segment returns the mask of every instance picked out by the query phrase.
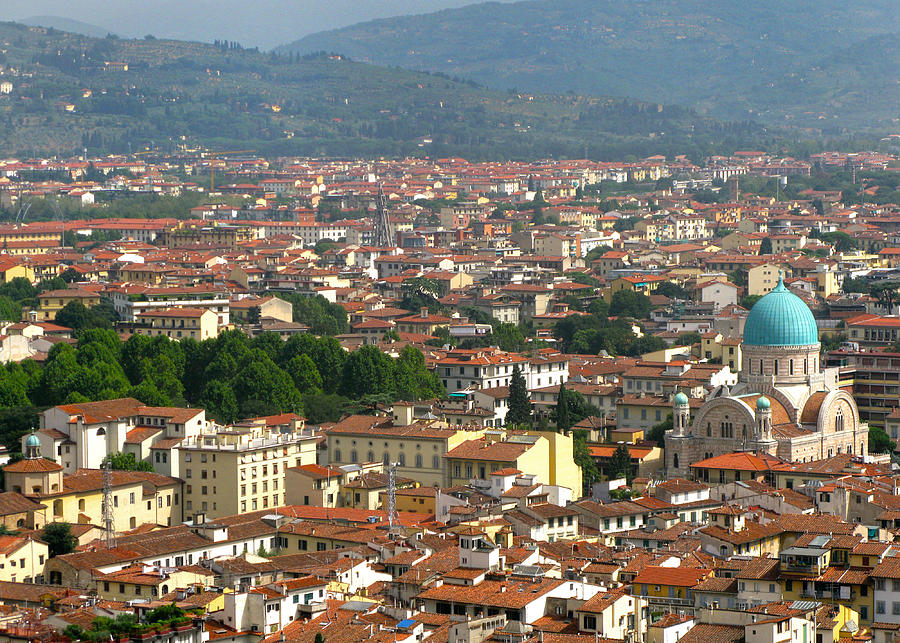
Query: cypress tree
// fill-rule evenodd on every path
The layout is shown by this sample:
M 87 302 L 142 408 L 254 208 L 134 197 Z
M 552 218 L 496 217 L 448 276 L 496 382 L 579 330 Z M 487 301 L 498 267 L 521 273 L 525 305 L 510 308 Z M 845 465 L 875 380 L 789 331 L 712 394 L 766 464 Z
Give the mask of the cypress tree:
M 506 418 L 506 423 L 512 425 L 518 425 L 530 423 L 532 415 L 531 403 L 525 379 L 517 365 L 515 365 L 513 371 L 509 389 L 509 408 Z

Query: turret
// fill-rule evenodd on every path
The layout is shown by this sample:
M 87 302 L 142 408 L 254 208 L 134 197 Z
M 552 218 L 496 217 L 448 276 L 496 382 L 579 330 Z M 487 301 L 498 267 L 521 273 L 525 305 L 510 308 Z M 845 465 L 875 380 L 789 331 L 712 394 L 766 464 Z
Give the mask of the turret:
M 673 402 L 673 434 L 680 437 L 685 436 L 689 433 L 690 419 L 690 409 L 688 397 L 682 392 L 678 392 L 674 397 Z
M 756 408 L 757 427 L 756 434 L 757 439 L 768 441 L 772 439 L 771 406 L 770 400 L 766 396 L 762 396 L 757 399 Z

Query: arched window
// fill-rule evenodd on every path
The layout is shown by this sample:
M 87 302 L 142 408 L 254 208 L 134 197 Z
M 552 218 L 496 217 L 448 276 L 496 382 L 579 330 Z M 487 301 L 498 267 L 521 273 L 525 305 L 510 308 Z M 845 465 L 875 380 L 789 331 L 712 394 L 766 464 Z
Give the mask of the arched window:
M 398 462 L 399 466 L 405 466 L 406 462 L 405 453 L 401 452 L 398 458 Z
M 367 462 L 374 462 L 375 458 L 374 456 L 374 452 L 370 450 L 367 454 Z
M 358 457 L 357 452 L 355 449 L 350 451 L 350 458 L 352 463 L 357 463 L 358 461 Z
M 440 467 L 440 458 L 437 454 L 432 457 L 432 468 L 435 469 L 439 469 Z
M 792 375 L 794 374 L 794 361 L 792 358 L 789 363 L 789 374 Z
M 808 374 L 808 359 L 806 358 L 804 358 L 803 363 L 804 375 Z
M 678 453 L 674 453 L 673 456 L 673 467 L 676 469 L 680 468 L 679 467 L 679 458 Z
M 105 428 L 102 427 L 98 429 L 96 433 L 97 436 L 105 436 L 106 434 Z
M 21 528 L 25 526 L 25 522 L 24 518 L 21 518 L 17 520 L 16 526 L 19 528 Z
M 339 449 L 335 449 L 334 454 L 334 458 L 335 462 L 340 462 L 342 461 L 342 457 L 341 450 Z
M 711 427 L 711 423 L 708 422 L 706 426 L 706 434 L 709 438 L 710 437 L 712 436 Z
M 390 458 L 389 453 L 385 450 L 383 457 L 383 464 L 386 466 L 390 465 Z
M 79 499 L 78 504 L 78 510 L 83 512 L 84 510 L 85 512 L 85 500 L 83 499 Z
M 774 361 L 774 374 L 777 376 L 779 372 L 779 364 L 777 359 L 775 360 Z
M 764 362 L 762 358 L 759 361 L 759 374 L 764 374 Z
M 721 545 L 720 548 L 720 553 L 722 557 L 727 557 L 728 553 L 728 549 L 726 545 Z
M 839 408 L 836 413 L 835 420 L 835 430 L 836 432 L 844 430 L 844 422 L 843 409 Z
M 415 464 L 416 468 L 422 468 L 423 464 L 423 460 L 421 454 L 416 454 L 415 459 Z

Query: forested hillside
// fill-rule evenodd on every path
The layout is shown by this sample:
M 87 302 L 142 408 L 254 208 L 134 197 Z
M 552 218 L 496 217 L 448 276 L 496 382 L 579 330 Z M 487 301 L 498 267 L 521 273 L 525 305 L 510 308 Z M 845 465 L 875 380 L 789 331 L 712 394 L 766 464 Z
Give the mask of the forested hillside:
M 900 112 L 897 41 L 900 30 L 900 14 L 896 0 L 862 0 L 851 4 L 837 0 L 759 0 L 752 2 L 731 0 L 528 0 L 509 4 L 490 2 L 428 14 L 384 19 L 308 36 L 279 50 L 304 53 L 321 49 L 333 50 L 367 62 L 438 71 L 470 78 L 493 87 L 636 97 L 645 100 L 688 105 L 728 120 L 758 119 L 771 125 L 797 124 L 836 132 L 846 126 L 864 128 L 892 127 Z

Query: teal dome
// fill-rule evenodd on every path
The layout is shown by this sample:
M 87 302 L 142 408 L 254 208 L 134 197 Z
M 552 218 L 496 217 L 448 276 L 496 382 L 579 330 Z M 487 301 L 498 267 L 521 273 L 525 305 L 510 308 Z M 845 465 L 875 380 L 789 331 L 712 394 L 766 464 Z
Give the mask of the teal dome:
M 769 410 L 771 407 L 771 403 L 769 399 L 765 396 L 761 396 L 757 401 L 756 406 L 758 410 Z
M 674 402 L 675 406 L 685 406 L 689 405 L 689 401 L 686 395 L 682 392 L 678 392 L 674 397 Z
M 26 438 L 25 443 L 25 448 L 40 448 L 40 441 L 38 437 L 33 433 Z
M 745 326 L 743 344 L 751 346 L 804 346 L 818 343 L 818 334 L 816 322 L 808 306 L 797 296 L 790 292 L 779 277 L 778 285 L 755 304 L 748 315 Z

